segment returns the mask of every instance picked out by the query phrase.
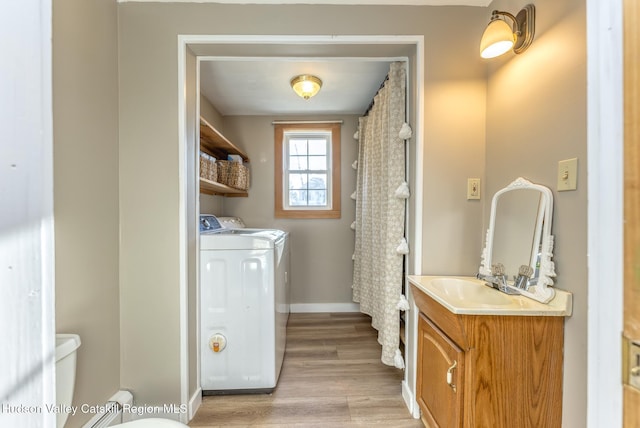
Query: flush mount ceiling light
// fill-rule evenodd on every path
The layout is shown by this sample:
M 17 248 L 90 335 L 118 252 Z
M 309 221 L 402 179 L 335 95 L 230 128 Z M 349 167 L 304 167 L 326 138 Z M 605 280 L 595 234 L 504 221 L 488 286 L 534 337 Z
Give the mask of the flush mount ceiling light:
M 292 88 L 298 95 L 306 100 L 316 95 L 319 91 L 322 86 L 322 81 L 318 77 L 311 75 L 300 75 L 291 79 L 290 83 Z
M 492 13 L 491 19 L 483 34 L 480 45 L 480 56 L 483 58 L 493 58 L 503 54 L 512 49 L 514 53 L 519 54 L 525 51 L 529 46 L 534 38 L 535 26 L 535 8 L 533 4 L 528 4 L 515 16 L 507 12 L 495 10 Z M 511 27 L 501 16 L 507 17 L 513 21 L 513 25 Z

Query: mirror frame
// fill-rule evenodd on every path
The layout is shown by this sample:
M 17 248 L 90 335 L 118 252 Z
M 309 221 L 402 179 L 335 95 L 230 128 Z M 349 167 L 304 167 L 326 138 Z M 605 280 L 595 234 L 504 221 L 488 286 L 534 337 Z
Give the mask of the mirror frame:
M 482 258 L 479 273 L 483 275 L 491 275 L 493 240 L 495 225 L 497 204 L 500 196 L 509 191 L 528 189 L 539 191 L 541 195 L 534 238 L 534 242 L 541 242 L 540 266 L 538 278 L 538 282 L 526 291 L 509 285 L 507 287 L 517 291 L 524 296 L 543 303 L 548 303 L 555 295 L 555 291 L 552 287 L 554 283 L 552 277 L 556 277 L 554 261 L 552 262 L 554 238 L 551 234 L 551 228 L 553 209 L 553 196 L 551 190 L 546 186 L 535 184 L 520 176 L 507 186 L 494 194 L 492 201 L 490 221 L 486 234 L 485 246 L 482 252 Z M 530 266 L 535 267 L 537 255 L 532 251 Z

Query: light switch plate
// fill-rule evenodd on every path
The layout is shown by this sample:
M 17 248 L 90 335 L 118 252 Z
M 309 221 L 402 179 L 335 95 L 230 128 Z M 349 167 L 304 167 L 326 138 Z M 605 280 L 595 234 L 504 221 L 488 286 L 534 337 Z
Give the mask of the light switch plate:
M 467 200 L 479 200 L 480 198 L 480 178 L 468 178 L 467 193 Z
M 558 173 L 557 190 L 562 191 L 577 190 L 577 158 L 570 159 L 559 161 L 558 166 Z

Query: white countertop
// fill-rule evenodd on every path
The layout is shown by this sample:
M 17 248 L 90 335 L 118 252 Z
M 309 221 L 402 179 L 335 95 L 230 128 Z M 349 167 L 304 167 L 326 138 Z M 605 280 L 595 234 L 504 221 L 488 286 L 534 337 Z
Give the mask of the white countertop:
M 442 305 L 451 312 L 455 314 L 478 315 L 543 316 L 570 316 L 572 312 L 572 294 L 563 290 L 555 289 L 555 296 L 547 305 L 523 296 L 513 295 L 508 295 L 484 285 L 484 281 L 479 280 L 474 277 L 454 276 L 416 276 L 408 275 L 409 282 Z M 477 283 L 482 296 L 488 297 L 487 301 L 493 301 L 493 303 L 481 302 L 482 298 L 475 298 L 467 293 L 452 289 L 448 290 L 441 285 L 437 286 L 433 281 L 444 278 L 459 279 Z M 490 293 L 498 293 L 496 296 Z M 473 287 L 469 289 L 473 291 Z

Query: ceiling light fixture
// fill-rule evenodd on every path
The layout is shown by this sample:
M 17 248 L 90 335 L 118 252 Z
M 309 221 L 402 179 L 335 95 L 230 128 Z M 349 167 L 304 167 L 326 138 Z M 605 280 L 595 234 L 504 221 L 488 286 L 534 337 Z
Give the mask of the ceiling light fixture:
M 298 95 L 306 100 L 316 95 L 319 91 L 322 86 L 322 81 L 318 77 L 311 75 L 300 75 L 291 79 L 290 83 L 292 88 Z
M 514 53 L 519 54 L 525 51 L 533 41 L 535 30 L 535 8 L 533 4 L 528 4 L 515 16 L 507 12 L 495 10 L 492 13 L 491 19 L 483 34 L 480 45 L 480 56 L 483 58 L 493 58 L 501 55 L 512 49 Z M 511 26 L 504 20 L 500 18 L 502 16 L 510 18 L 513 22 L 513 26 Z

